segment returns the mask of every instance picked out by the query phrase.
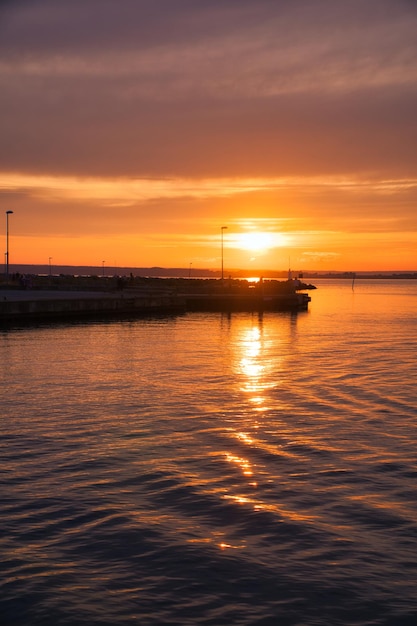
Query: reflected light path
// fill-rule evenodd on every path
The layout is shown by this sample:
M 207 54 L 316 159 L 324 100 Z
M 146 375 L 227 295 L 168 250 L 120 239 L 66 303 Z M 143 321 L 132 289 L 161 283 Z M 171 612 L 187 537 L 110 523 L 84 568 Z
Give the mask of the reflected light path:
M 249 461 L 245 459 L 229 453 L 227 453 L 226 456 L 227 461 L 233 463 L 237 464 L 240 468 L 245 476 L 252 476 L 253 472 L 251 468 L 251 465 Z
M 277 411 L 281 410 L 285 401 L 281 394 L 274 393 L 278 388 L 282 388 L 285 396 L 285 384 L 288 379 L 285 372 L 286 363 L 288 356 L 288 344 L 292 345 L 294 338 L 294 318 L 274 317 L 253 316 L 245 319 L 235 320 L 234 335 L 230 344 L 232 346 L 231 365 L 234 376 L 235 391 L 239 394 L 242 408 L 233 418 L 233 424 L 229 429 L 230 437 L 235 441 L 222 454 L 230 469 L 234 481 L 225 489 L 221 489 L 221 499 L 242 508 L 242 516 L 245 511 L 271 513 L 281 519 L 297 521 L 311 521 L 315 516 L 292 507 L 264 499 L 258 491 L 265 482 L 271 485 L 278 477 L 265 474 L 264 458 L 269 457 L 280 460 L 294 458 L 300 459 L 299 453 L 293 452 L 277 442 L 271 443 L 266 441 L 262 432 L 272 416 L 274 426 L 266 426 L 275 430 L 279 422 Z M 242 547 L 235 544 L 229 535 L 219 544 L 222 549 Z M 240 481 L 236 474 L 236 469 L 240 476 Z
M 249 400 L 260 411 L 266 409 L 261 406 L 264 400 L 262 392 L 275 386 L 277 382 L 268 381 L 267 377 L 271 369 L 271 364 L 265 355 L 264 344 L 260 326 L 255 326 L 244 330 L 237 346 L 238 360 L 237 372 L 243 379 L 240 390 L 248 394 Z

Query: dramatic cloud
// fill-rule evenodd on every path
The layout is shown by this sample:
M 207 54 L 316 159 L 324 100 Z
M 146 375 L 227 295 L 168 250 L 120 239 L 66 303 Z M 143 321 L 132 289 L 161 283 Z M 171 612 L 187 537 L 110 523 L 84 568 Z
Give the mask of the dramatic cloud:
M 26 229 L 35 225 L 34 210 L 46 235 L 50 224 L 71 231 L 82 208 L 85 212 L 84 228 L 92 235 L 114 227 L 121 236 L 152 210 L 159 228 L 174 229 L 173 218 L 195 220 L 194 229 L 203 215 L 213 226 L 222 217 L 234 223 L 250 217 L 299 219 L 312 225 L 315 219 L 326 220 L 332 233 L 336 220 L 345 232 L 358 232 L 368 221 L 373 230 L 415 231 L 417 136 L 417 5 L 412 0 L 239 0 L 16 0 L 0 4 L 0 191 L 25 217 Z M 97 213 L 108 215 L 116 209 L 119 218 L 97 223 Z M 335 258 L 332 251 L 323 251 L 323 258 Z

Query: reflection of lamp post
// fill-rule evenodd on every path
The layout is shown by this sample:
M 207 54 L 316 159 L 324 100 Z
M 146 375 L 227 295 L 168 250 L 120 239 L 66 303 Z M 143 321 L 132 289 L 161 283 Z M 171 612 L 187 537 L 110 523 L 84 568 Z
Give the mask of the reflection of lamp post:
M 6 260 L 6 280 L 8 283 L 9 277 L 9 215 L 14 213 L 13 212 L 12 210 L 7 210 L 9 211 L 6 211 Z
M 224 277 L 224 249 L 223 238 L 224 230 L 228 228 L 227 226 L 222 226 L 221 229 L 221 278 L 223 281 Z

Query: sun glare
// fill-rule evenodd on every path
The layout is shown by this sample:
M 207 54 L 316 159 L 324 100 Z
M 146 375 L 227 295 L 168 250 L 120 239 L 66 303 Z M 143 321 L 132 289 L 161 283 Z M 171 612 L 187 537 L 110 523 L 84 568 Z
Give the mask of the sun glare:
M 255 252 L 264 252 L 272 248 L 285 245 L 285 237 L 279 233 L 251 231 L 248 232 L 244 232 L 236 235 L 235 244 L 237 248 Z

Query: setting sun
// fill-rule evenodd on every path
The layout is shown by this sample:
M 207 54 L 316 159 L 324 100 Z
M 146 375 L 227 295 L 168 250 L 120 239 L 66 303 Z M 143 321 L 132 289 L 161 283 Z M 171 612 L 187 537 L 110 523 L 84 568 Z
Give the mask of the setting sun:
M 115 0 L 87 0 L 79 5 L 100 6 L 100 28 L 83 28 L 91 9 L 44 0 L 33 3 L 0 3 L 1 60 L 0 69 L 2 92 L 0 131 L 6 150 L 0 150 L 0 232 L 5 248 L 8 230 L 10 249 L 6 256 L 14 271 L 23 271 L 23 265 L 64 267 L 104 267 L 123 273 L 133 268 L 159 268 L 201 271 L 242 270 L 253 276 L 287 269 L 289 258 L 294 268 L 315 271 L 414 271 L 417 264 L 417 177 L 410 136 L 416 118 L 410 100 L 415 88 L 415 70 L 410 51 L 414 50 L 417 13 L 409 2 L 394 0 L 372 0 L 376 14 L 361 3 L 328 2 L 331 12 L 324 21 L 306 0 L 300 3 L 259 2 L 185 3 L 163 0 L 159 3 L 133 2 L 121 13 Z M 175 14 L 175 29 L 165 28 Z M 382 35 L 389 28 L 389 45 Z M 42 7 L 60 6 L 52 12 Z
M 286 244 L 285 238 L 281 233 L 263 232 L 251 231 L 237 234 L 234 239 L 234 244 L 236 248 L 260 253 L 262 252 L 266 252 L 272 248 L 280 247 Z

